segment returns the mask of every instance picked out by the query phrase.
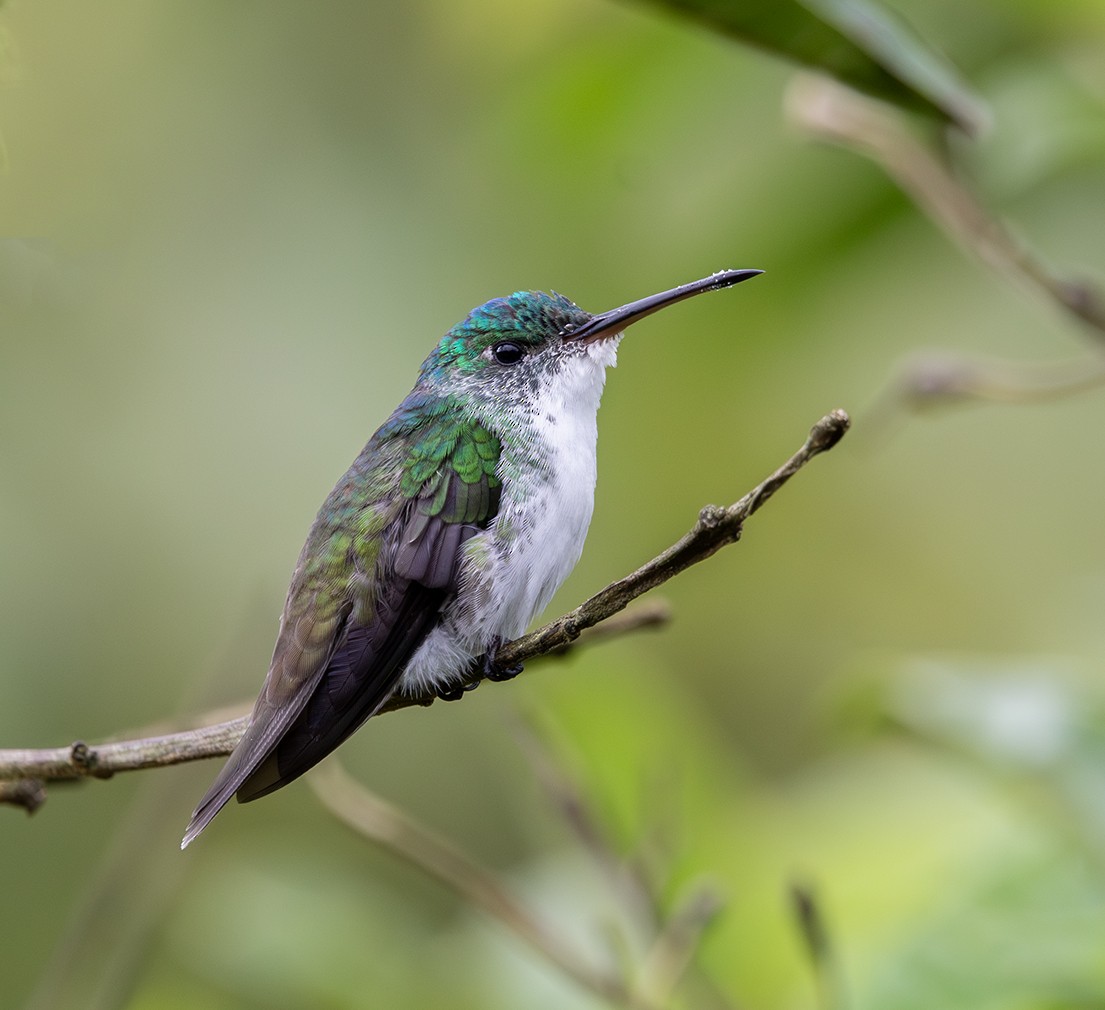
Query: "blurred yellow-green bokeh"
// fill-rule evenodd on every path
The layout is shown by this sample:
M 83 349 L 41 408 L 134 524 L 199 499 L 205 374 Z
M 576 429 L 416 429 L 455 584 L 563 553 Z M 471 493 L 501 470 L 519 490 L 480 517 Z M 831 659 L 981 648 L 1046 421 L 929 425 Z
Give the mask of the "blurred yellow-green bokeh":
M 94 4 L 7 0 L 0 24 L 0 747 L 39 747 L 107 736 L 252 697 L 263 677 L 289 575 L 308 525 L 329 487 L 407 389 L 431 344 L 475 304 L 520 288 L 557 289 L 594 312 L 727 266 L 765 269 L 757 281 L 673 308 L 630 332 L 600 410 L 600 480 L 588 548 L 551 609 L 559 612 L 652 556 L 687 530 L 703 504 L 731 502 L 782 461 L 829 408 L 848 408 L 856 428 L 750 521 L 742 542 L 665 586 L 673 624 L 539 665 L 513 684 L 376 720 L 341 750 L 352 773 L 496 872 L 545 921 L 599 963 L 636 938 L 612 939 L 616 899 L 541 788 L 511 729 L 520 709 L 543 724 L 627 854 L 662 836 L 665 904 L 706 878 L 727 898 L 699 957 L 721 989 L 746 1010 L 816 1007 L 818 990 L 786 896 L 796 881 L 817 893 L 850 1008 L 1041 1010 L 1105 1006 L 1105 473 L 1102 394 L 913 414 L 886 408 L 901 361 L 928 348 L 1036 363 L 1088 357 L 1094 344 L 1055 309 L 959 251 L 867 160 L 807 141 L 782 115 L 792 68 L 650 6 L 592 0 L 391 4 L 105 0 Z M 600 1006 L 481 913 L 336 824 L 301 783 L 255 805 L 229 808 L 185 855 L 178 836 L 217 765 L 208 763 L 54 788 L 36 816 L 0 808 L 0 1007 L 160 1010 L 284 1008 L 579 1008 Z M 1064 273 L 1105 274 L 1105 6 L 1092 2 L 901 0 L 896 6 L 961 69 L 993 111 L 993 129 L 957 152 L 986 199 Z

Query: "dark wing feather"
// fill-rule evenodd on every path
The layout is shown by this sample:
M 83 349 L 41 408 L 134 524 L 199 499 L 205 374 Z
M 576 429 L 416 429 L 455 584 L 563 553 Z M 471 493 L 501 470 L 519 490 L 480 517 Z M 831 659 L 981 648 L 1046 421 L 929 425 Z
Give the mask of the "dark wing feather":
M 183 849 L 200 833 L 238 789 L 275 748 L 289 727 L 306 705 L 329 667 L 336 640 L 332 631 L 346 622 L 352 606 L 348 603 L 338 611 L 333 622 L 300 618 L 290 622 L 287 609 L 272 664 L 244 735 L 193 813 L 182 841 Z M 321 642 L 329 635 L 324 656 L 317 659 L 301 639 L 300 630 L 308 627 Z M 297 676 L 298 669 L 308 670 L 307 676 Z M 308 615 L 318 608 L 313 605 L 308 608 Z M 293 595 L 289 594 L 289 608 Z
M 349 501 L 380 450 L 380 440 L 405 431 L 382 428 L 324 505 L 304 551 L 289 597 L 272 665 L 245 735 L 194 813 L 183 842 L 187 846 L 235 793 L 242 802 L 261 797 L 297 778 L 333 750 L 379 709 L 394 689 L 409 659 L 439 620 L 448 596 L 456 590 L 465 541 L 487 527 L 498 511 L 500 490 L 495 471 L 500 449 L 498 441 L 483 429 L 467 427 L 444 411 L 433 438 L 402 457 L 400 495 L 385 521 L 373 527 L 361 524 L 361 539 L 347 535 L 366 509 L 378 508 L 379 502 Z M 335 584 L 344 595 L 335 607 L 333 596 Z
M 407 660 L 436 623 L 446 592 L 407 583 L 397 595 L 395 610 L 368 625 L 350 623 L 343 642 L 305 705 L 271 752 L 237 790 L 238 801 L 245 802 L 267 795 L 299 777 L 330 753 L 377 711 L 390 695 Z

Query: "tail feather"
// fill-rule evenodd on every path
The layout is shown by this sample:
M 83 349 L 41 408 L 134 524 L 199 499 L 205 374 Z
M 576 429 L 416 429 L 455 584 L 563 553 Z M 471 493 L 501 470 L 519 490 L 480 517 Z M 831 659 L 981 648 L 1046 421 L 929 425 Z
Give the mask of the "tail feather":
M 229 800 L 236 790 L 236 786 L 232 783 L 223 784 L 217 791 L 211 791 L 207 794 L 196 808 L 191 817 L 181 842 L 181 850 L 185 849 L 204 829 Z
M 192 815 L 181 844 L 185 849 L 204 829 L 236 792 L 242 803 L 267 794 L 298 778 L 343 742 L 382 706 L 394 689 L 406 664 L 439 620 L 450 587 L 441 583 L 441 565 L 432 551 L 426 559 L 434 585 L 394 578 L 375 595 L 373 620 L 363 625 L 346 620 L 352 608 L 348 606 L 332 647 L 308 676 L 300 676 L 295 692 L 289 699 L 279 690 L 289 678 L 277 664 L 284 658 L 280 645 L 245 734 Z M 447 541 L 449 555 L 455 559 L 465 535 L 445 527 L 437 539 Z
M 281 738 L 305 705 L 322 672 L 301 685 L 294 697 L 286 705 L 273 705 L 263 691 L 243 736 L 193 813 L 182 840 L 181 849 L 186 848 L 204 829 L 241 786 L 272 756 Z
M 264 750 L 260 750 L 248 740 L 254 724 L 251 725 L 242 740 L 192 814 L 181 843 L 181 849 L 185 848 L 200 834 L 240 787 L 266 759 L 276 741 Z

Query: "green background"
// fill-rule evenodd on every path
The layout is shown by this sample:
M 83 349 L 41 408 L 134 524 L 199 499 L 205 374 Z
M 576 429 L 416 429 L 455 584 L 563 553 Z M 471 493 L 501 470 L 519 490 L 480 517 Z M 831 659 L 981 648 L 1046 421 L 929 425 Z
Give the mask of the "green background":
M 1091 346 L 1057 311 L 956 250 L 870 162 L 805 140 L 781 112 L 792 68 L 653 7 L 585 0 L 385 4 L 107 0 L 94 4 L 21 2 L 0 9 L 0 128 L 7 162 L 0 189 L 0 420 L 0 746 L 33 747 L 100 738 L 253 696 L 262 680 L 291 568 L 317 505 L 371 432 L 406 392 L 425 353 L 473 305 L 520 288 L 557 289 L 594 312 L 726 267 L 762 267 L 764 278 L 678 306 L 629 332 L 603 402 L 596 511 L 583 559 L 552 605 L 557 613 L 651 557 L 689 528 L 702 504 L 732 502 L 798 447 L 811 422 L 838 405 L 853 413 L 856 429 L 752 519 L 742 542 L 662 588 L 676 615 L 669 628 L 597 646 L 451 704 L 381 717 L 341 751 L 353 774 L 475 856 L 597 962 L 635 935 L 611 941 L 612 894 L 543 792 L 510 731 L 518 709 L 535 714 L 627 853 L 662 839 L 665 903 L 707 877 L 728 902 L 705 938 L 700 960 L 742 1008 L 813 1007 L 818 996 L 786 896 L 792 881 L 810 882 L 820 899 L 850 1006 L 885 1009 L 1105 1007 L 1105 720 L 1102 716 L 1105 585 L 1100 395 L 909 415 L 888 392 L 903 359 L 927 348 L 1037 362 L 1078 358 Z M 35 818 L 0 809 L 0 1005 L 158 1010 L 326 1007 L 584 1008 L 597 1005 L 495 923 L 336 824 L 301 783 L 259 804 L 229 808 L 185 855 L 176 843 L 215 763 L 54 788 Z M 1051 262 L 1099 277 L 1105 268 L 1105 7 L 1091 2 L 901 2 L 907 17 L 960 67 L 994 112 L 993 130 L 960 152 L 979 188 Z

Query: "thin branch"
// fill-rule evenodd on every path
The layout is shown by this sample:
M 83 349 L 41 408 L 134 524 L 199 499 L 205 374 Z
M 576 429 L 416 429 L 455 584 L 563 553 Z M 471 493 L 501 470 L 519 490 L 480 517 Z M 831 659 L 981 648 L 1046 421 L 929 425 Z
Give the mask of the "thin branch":
M 1094 331 L 1096 340 L 1105 340 L 1105 296 L 1090 283 L 1061 277 L 1019 240 L 1001 219 L 992 214 L 936 153 L 909 130 L 902 119 L 888 107 L 824 77 L 801 74 L 788 93 L 787 110 L 793 120 L 820 138 L 853 149 L 877 162 L 908 196 L 956 242 L 991 266 L 1028 284 Z
M 724 901 L 712 886 L 704 884 L 690 892 L 667 919 L 645 959 L 641 973 L 640 989 L 660 1004 L 667 1004 L 679 983 L 692 966 L 705 931 L 723 907 Z
M 611 615 L 600 623 L 582 632 L 579 639 L 567 642 L 543 655 L 554 656 L 561 656 L 581 646 L 589 646 L 627 633 L 643 630 L 658 629 L 669 623 L 672 617 L 671 606 L 666 600 L 658 599 L 643 603 L 625 612 Z
M 793 880 L 789 889 L 789 896 L 797 927 L 812 968 L 821 1010 L 842 1010 L 846 1003 L 844 989 L 827 926 L 814 890 L 807 884 Z
M 611 584 L 572 611 L 542 628 L 503 647 L 496 657 L 503 666 L 510 666 L 573 641 L 581 632 L 624 608 L 639 596 L 740 538 L 744 522 L 815 456 L 832 448 L 843 436 L 851 423 L 844 410 L 834 410 L 815 424 L 802 447 L 783 465 L 729 508 L 708 505 L 702 509 L 694 527 L 674 545 L 630 575 Z
M 12 781 L 0 782 L 0 804 L 7 804 L 24 808 L 28 814 L 33 814 L 46 800 L 45 784 L 41 779 L 33 778 L 23 778 Z
M 572 611 L 540 629 L 502 647 L 496 660 L 506 668 L 573 645 L 582 633 L 619 613 L 639 596 L 740 538 L 744 522 L 815 456 L 832 448 L 846 432 L 851 422 L 843 410 L 833 411 L 815 424 L 803 446 L 788 461 L 729 508 L 706 506 L 691 531 L 666 551 L 629 576 L 611 584 Z M 67 747 L 39 750 L 0 750 L 0 782 L 33 779 L 45 781 L 111 777 L 114 773 L 170 765 L 230 754 L 244 731 L 249 717 L 242 717 L 203 728 L 91 746 L 79 741 Z M 433 703 L 433 694 L 401 695 L 394 696 L 380 712 Z M 627 614 L 619 619 L 623 631 L 656 624 L 656 611 L 648 610 L 644 621 Z M 470 685 L 478 684 L 483 677 L 474 673 Z
M 165 721 L 125 739 L 91 746 L 80 740 L 60 748 L 0 750 L 0 802 L 22 806 L 32 813 L 45 801 L 44 780 L 71 781 L 86 778 L 111 778 L 115 773 L 177 764 L 230 754 L 249 724 L 248 703 L 223 707 L 192 720 L 172 720 L 173 730 Z M 670 619 L 670 607 L 665 601 L 655 601 L 614 617 L 576 642 L 549 651 L 550 656 L 564 655 L 569 648 L 583 646 L 619 635 L 660 626 Z M 243 710 L 245 714 L 226 719 L 227 714 Z M 388 705 L 385 711 L 402 706 Z M 420 703 L 412 698 L 406 704 Z
M 117 772 L 167 766 L 209 757 L 225 756 L 231 752 L 243 733 L 248 722 L 248 715 L 233 720 L 202 728 L 153 737 L 106 743 L 94 746 L 79 740 L 66 747 L 34 750 L 13 749 L 0 751 L 0 781 L 27 779 L 52 780 L 71 780 L 85 778 L 109 778 Z
M 611 842 L 597 812 L 583 789 L 553 757 L 532 716 L 518 715 L 511 724 L 515 741 L 552 805 L 582 847 L 607 879 L 623 905 L 627 905 L 633 918 L 642 921 L 649 930 L 655 930 L 657 923 L 656 907 L 640 880 L 633 879 L 633 868 L 624 861 Z
M 941 156 L 937 149 L 911 132 L 903 118 L 888 107 L 828 79 L 812 75 L 800 75 L 786 96 L 789 118 L 815 136 L 871 158 L 952 241 L 1022 287 L 1034 292 L 1078 322 L 1099 347 L 1105 340 L 1105 294 L 1089 281 L 1061 276 L 1015 235 L 1014 230 L 989 210 Z M 1098 354 L 1081 361 L 1036 364 L 974 361 L 948 354 L 916 357 L 906 365 L 891 394 L 913 408 L 967 400 L 1026 404 L 1074 394 L 1105 385 L 1105 365 Z
M 979 360 L 953 354 L 919 354 L 905 362 L 891 395 L 918 409 L 933 405 L 969 400 L 997 403 L 1020 404 L 1044 402 L 1105 386 L 1105 362 L 1098 353 L 1086 359 L 1029 364 L 997 360 Z
M 695 892 L 670 915 L 666 917 L 658 892 L 637 860 L 627 860 L 617 850 L 600 815 L 584 787 L 555 758 L 533 719 L 517 718 L 514 723 L 515 738 L 552 803 L 589 856 L 608 879 L 611 889 L 630 917 L 652 941 L 641 972 L 640 990 L 665 1005 L 679 982 L 689 971 L 696 990 L 692 1006 L 717 1010 L 736 1010 L 734 1006 L 704 969 L 693 963 L 703 931 L 720 907 L 720 898 L 703 888 Z
M 636 1010 L 656 1010 L 656 1006 L 632 991 L 617 977 L 592 965 L 533 915 L 489 872 L 447 841 L 411 817 L 363 788 L 332 757 L 309 776 L 307 782 L 325 807 L 350 828 L 438 880 L 462 898 L 504 925 L 556 968 L 605 1001 Z

